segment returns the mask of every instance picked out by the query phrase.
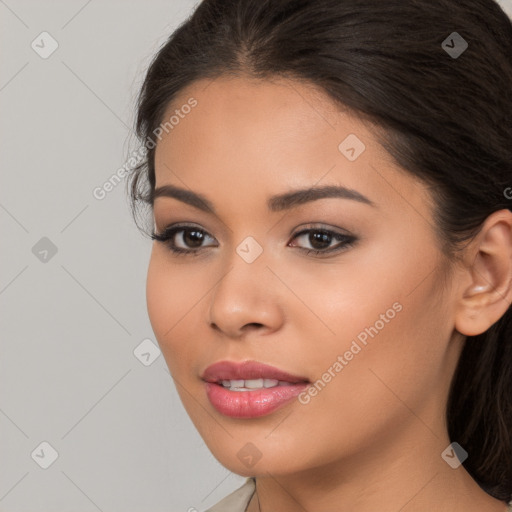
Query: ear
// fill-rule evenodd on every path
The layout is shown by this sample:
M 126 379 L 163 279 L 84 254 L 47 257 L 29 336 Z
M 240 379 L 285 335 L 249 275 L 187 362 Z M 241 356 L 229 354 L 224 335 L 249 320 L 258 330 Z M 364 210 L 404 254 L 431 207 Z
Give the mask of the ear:
M 504 209 L 493 213 L 487 218 L 478 234 L 466 249 L 467 253 L 465 260 L 467 264 L 464 276 L 460 299 L 456 309 L 455 328 L 463 335 L 474 336 L 484 332 L 502 317 L 512 303 L 512 211 Z

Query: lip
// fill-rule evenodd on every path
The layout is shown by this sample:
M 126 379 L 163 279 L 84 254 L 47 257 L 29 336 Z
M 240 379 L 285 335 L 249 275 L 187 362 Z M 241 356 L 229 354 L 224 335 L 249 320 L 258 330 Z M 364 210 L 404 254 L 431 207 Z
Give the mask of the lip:
M 214 408 L 223 415 L 235 418 L 254 418 L 270 414 L 290 402 L 306 388 L 311 383 L 306 377 L 296 376 L 272 366 L 254 361 L 246 361 L 238 363 L 229 361 L 221 361 L 207 367 L 201 378 L 205 381 L 205 389 L 207 397 Z M 222 386 L 220 380 L 236 380 L 261 379 L 273 379 L 286 382 L 290 384 L 268 388 L 263 388 L 252 391 L 232 391 Z
M 221 361 L 208 366 L 200 377 L 207 382 L 216 383 L 222 380 L 241 380 L 265 378 L 289 382 L 293 384 L 309 382 L 308 378 L 301 376 L 296 376 L 272 366 L 254 361 L 249 360 L 237 363 L 232 361 Z

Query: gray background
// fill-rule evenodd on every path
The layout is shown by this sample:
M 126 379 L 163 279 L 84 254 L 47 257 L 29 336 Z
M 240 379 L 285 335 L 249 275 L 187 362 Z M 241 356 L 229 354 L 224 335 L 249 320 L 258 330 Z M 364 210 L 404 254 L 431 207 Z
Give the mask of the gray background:
M 213 458 L 184 411 L 162 357 L 154 346 L 137 358 L 133 351 L 147 338 L 156 344 L 146 312 L 145 281 L 151 243 L 138 232 L 129 213 L 124 180 L 100 201 L 93 196 L 93 190 L 103 185 L 126 161 L 132 150 L 134 101 L 148 62 L 173 29 L 191 13 L 196 1 L 116 1 L 84 0 L 41 2 L 33 0 L 0 0 L 0 45 L 2 49 L 0 83 L 0 135 L 2 139 L 0 203 L 1 248 L 0 273 L 1 338 L 0 371 L 0 512 L 181 511 L 204 510 L 242 484 L 245 478 L 230 473 Z M 45 59 L 30 46 L 34 40 L 39 52 L 51 50 L 51 41 L 40 34 L 46 30 L 60 46 Z M 59 455 L 48 468 L 40 467 L 51 462 L 52 450 L 41 442 L 48 442 Z M 512 0 L 501 0 L 502 5 L 512 16 Z

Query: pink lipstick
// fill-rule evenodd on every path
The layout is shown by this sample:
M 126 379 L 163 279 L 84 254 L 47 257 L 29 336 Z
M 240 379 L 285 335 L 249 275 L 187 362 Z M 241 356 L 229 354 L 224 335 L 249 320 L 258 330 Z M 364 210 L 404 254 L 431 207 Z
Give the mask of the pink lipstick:
M 246 361 L 238 363 L 229 361 L 222 361 L 208 366 L 201 377 L 205 381 L 206 393 L 210 402 L 217 411 L 227 416 L 238 418 L 252 418 L 267 415 L 288 403 L 305 389 L 310 382 L 307 378 L 290 374 L 275 367 L 253 361 Z

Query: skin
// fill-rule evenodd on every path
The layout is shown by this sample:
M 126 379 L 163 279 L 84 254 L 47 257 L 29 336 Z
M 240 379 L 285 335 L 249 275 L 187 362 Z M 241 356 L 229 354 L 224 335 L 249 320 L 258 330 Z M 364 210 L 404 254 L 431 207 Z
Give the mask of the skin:
M 466 336 L 483 332 L 504 314 L 512 299 L 512 213 L 505 209 L 490 216 L 457 265 L 450 266 L 442 253 L 434 229 L 432 199 L 423 183 L 399 168 L 377 142 L 372 126 L 348 112 L 339 110 L 320 90 L 305 84 L 282 79 L 271 81 L 221 77 L 211 81 L 197 81 L 181 93 L 169 107 L 165 119 L 193 96 L 199 104 L 159 141 L 156 150 L 156 187 L 171 184 L 205 195 L 213 204 L 218 214 L 204 212 L 172 197 L 158 197 L 153 204 L 156 233 L 177 222 L 191 223 L 207 232 L 200 255 L 174 256 L 163 242 L 154 241 L 147 277 L 147 304 L 151 324 L 187 413 L 215 457 L 228 469 L 242 476 L 256 476 L 257 488 L 247 511 L 323 511 L 506 512 L 506 505 L 483 492 L 462 466 L 452 469 L 440 455 L 450 443 L 445 418 L 448 389 Z M 294 400 L 266 417 L 238 420 L 218 413 L 208 401 L 200 374 L 218 360 L 258 360 L 315 382 L 350 347 L 353 340 L 397 302 L 403 307 L 307 405 Z M 333 184 L 352 188 L 370 199 L 376 206 L 341 198 L 322 198 L 285 211 L 271 213 L 265 203 L 269 196 L 299 188 Z M 324 256 L 306 253 L 299 248 L 314 249 L 309 235 L 293 236 L 303 228 L 325 228 L 358 237 L 354 246 Z M 357 160 L 350 162 L 337 147 L 352 132 L 367 146 Z M 250 265 L 237 254 L 236 247 L 249 235 L 257 240 L 264 252 Z M 249 441 L 261 452 L 261 459 L 250 469 L 236 456 Z M 182 248 L 195 248 L 188 244 L 180 232 L 173 240 Z M 333 237 L 329 248 L 339 244 Z

